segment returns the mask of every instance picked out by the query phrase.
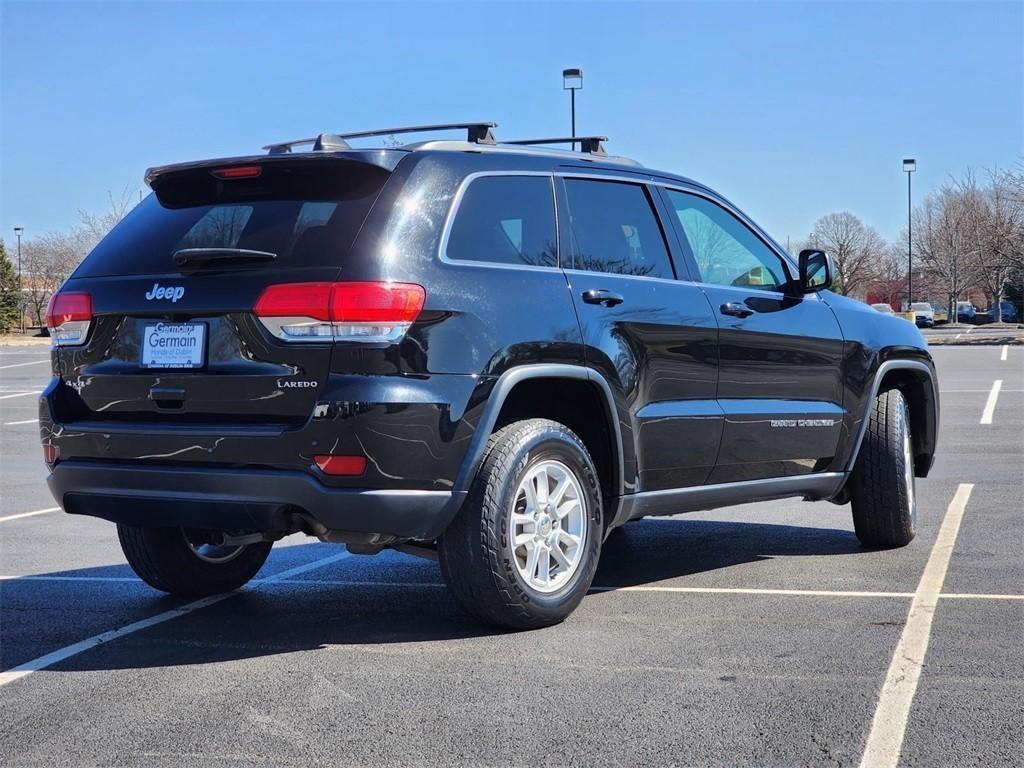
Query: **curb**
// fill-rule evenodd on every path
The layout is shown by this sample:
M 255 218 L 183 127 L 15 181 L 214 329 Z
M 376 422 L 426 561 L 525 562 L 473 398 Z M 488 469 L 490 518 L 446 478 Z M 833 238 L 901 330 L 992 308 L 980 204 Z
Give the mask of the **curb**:
M 50 338 L 38 337 L 4 336 L 0 336 L 0 346 L 5 347 L 27 347 L 50 346 Z
M 962 338 L 958 340 L 950 339 L 926 339 L 929 347 L 946 346 L 1015 346 L 1024 345 L 1024 338 L 1018 337 L 1006 337 L 1002 338 L 996 337 L 975 337 L 971 338 Z

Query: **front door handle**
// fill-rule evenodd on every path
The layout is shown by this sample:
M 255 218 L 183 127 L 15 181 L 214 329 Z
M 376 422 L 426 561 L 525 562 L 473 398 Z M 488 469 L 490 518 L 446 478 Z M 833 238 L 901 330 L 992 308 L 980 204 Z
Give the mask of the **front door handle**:
M 592 289 L 583 292 L 582 299 L 585 303 L 598 305 L 602 305 L 606 307 L 612 307 L 617 305 L 623 303 L 624 299 L 622 295 L 614 292 L 601 289 Z
M 729 302 L 721 304 L 720 308 L 721 314 L 743 318 L 747 317 L 753 314 L 753 310 L 748 307 L 744 304 L 740 302 Z

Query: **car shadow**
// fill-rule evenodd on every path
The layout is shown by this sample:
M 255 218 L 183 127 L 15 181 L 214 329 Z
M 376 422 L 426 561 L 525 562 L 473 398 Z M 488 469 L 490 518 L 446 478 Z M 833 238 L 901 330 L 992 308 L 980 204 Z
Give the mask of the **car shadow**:
M 352 556 L 275 582 L 274 575 L 339 553 L 338 546 L 312 543 L 276 548 L 255 581 L 227 600 L 152 626 L 70 658 L 51 669 L 70 671 L 123 669 L 219 663 L 330 647 L 465 640 L 492 636 L 498 644 L 515 644 L 517 635 L 480 625 L 461 611 L 445 589 L 436 563 L 389 551 L 375 557 Z M 843 555 L 863 551 L 849 530 L 758 523 L 656 519 L 633 522 L 607 540 L 593 586 L 603 591 L 656 583 L 781 556 Z M 2 669 L 8 669 L 77 641 L 182 606 L 189 600 L 162 595 L 136 579 L 126 564 L 48 573 L 39 578 L 10 579 L 0 583 L 0 641 Z

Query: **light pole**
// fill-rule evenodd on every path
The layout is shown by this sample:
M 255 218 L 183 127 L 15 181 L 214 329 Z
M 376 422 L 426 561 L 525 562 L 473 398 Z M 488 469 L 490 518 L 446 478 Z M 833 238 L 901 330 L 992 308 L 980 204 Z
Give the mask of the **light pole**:
M 913 158 L 905 158 L 903 161 L 903 170 L 907 173 L 908 194 L 908 288 L 907 311 L 910 311 L 913 298 L 912 293 L 913 286 L 912 273 L 912 208 L 911 185 L 911 174 L 916 171 L 916 160 Z
M 21 251 L 21 238 L 24 230 L 20 225 L 13 228 L 17 241 L 18 280 L 18 306 L 19 312 L 21 333 L 24 335 L 24 313 L 23 304 L 24 292 L 22 282 Z
M 576 133 L 575 120 L 575 91 L 583 88 L 583 70 L 578 68 L 563 69 L 563 90 L 570 90 L 571 96 L 571 136 L 575 137 Z M 572 141 L 572 148 L 575 152 L 576 143 Z

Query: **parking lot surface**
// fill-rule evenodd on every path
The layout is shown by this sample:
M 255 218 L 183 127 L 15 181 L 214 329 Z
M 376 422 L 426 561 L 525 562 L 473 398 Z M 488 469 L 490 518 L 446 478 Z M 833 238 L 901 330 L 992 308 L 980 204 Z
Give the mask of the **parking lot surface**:
M 930 478 L 918 482 L 918 537 L 897 551 L 865 551 L 853 535 L 849 507 L 789 500 L 634 522 L 607 541 L 593 591 L 570 619 L 558 627 L 526 633 L 494 633 L 460 614 L 442 586 L 437 564 L 392 552 L 373 558 L 347 555 L 344 548 L 294 536 L 278 544 L 257 580 L 234 595 L 195 602 L 162 596 L 137 580 L 123 560 L 112 524 L 57 512 L 45 485 L 33 397 L 49 377 L 47 348 L 0 347 L 0 671 L 0 764 L 6 766 L 181 765 L 681 765 L 764 766 L 831 765 L 998 766 L 1024 764 L 1024 347 L 937 347 L 943 413 L 938 458 Z

